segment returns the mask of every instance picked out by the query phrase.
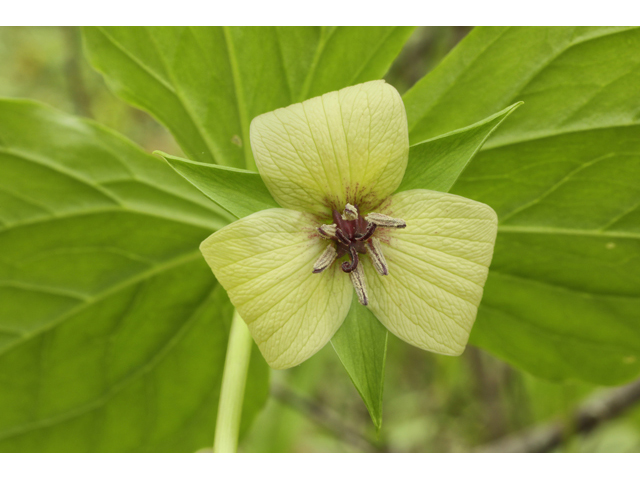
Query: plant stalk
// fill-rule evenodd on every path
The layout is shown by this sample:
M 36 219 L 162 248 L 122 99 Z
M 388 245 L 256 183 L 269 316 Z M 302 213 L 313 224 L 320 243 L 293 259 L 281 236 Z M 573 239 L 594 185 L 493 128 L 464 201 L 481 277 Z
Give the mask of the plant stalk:
M 225 361 L 217 418 L 213 450 L 214 453 L 235 453 L 237 449 L 244 394 L 253 340 L 248 329 L 238 312 L 234 311 Z

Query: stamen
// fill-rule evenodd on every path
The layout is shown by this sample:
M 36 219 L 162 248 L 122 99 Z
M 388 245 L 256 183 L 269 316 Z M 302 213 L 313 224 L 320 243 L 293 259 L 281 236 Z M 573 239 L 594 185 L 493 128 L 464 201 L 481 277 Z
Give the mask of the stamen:
M 350 272 L 350 278 L 355 289 L 360 303 L 365 306 L 368 305 L 368 297 L 366 289 L 366 285 L 364 272 L 362 264 L 358 264 L 354 271 Z
M 334 237 L 335 237 L 337 228 L 336 224 L 332 224 L 328 225 L 327 224 L 323 224 L 317 229 L 320 234 L 323 238 L 330 239 Z
M 351 262 L 343 262 L 341 266 L 342 270 L 346 273 L 349 273 L 356 269 L 359 263 L 359 258 L 357 253 L 356 248 L 352 243 L 349 247 L 348 254 L 350 258 Z
M 372 236 L 376 229 L 376 224 L 372 223 L 368 223 L 365 233 L 361 235 L 357 235 L 356 234 L 355 239 L 363 242 L 367 240 Z
M 315 263 L 314 266 L 313 273 L 321 273 L 332 264 L 337 257 L 337 252 L 334 246 L 329 244 L 322 254 Z
M 357 208 L 352 205 L 348 203 L 346 203 L 344 211 L 343 216 L 342 216 L 344 220 L 356 220 L 358 217 L 358 213 Z
M 377 213 L 369 213 L 365 218 L 368 222 L 373 223 L 380 227 L 401 228 L 406 228 L 406 222 L 401 219 L 397 219 L 383 214 Z
M 382 252 L 380 241 L 376 238 L 371 238 L 366 244 L 367 251 L 377 272 L 381 275 L 388 275 L 388 267 L 386 261 Z
M 345 246 L 349 246 L 351 242 L 347 235 L 340 229 L 338 228 L 337 227 L 335 236 L 337 240 Z

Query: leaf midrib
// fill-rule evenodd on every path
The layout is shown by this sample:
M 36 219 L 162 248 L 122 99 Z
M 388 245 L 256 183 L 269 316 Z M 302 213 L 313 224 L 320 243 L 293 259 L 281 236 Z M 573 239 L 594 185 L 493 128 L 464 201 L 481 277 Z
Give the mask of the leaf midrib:
M 115 203 L 115 205 L 125 209 L 130 208 L 126 205 L 127 199 L 123 199 L 106 187 L 107 185 L 127 182 L 140 184 L 177 199 L 191 204 L 199 208 L 207 209 L 218 215 L 221 213 L 211 208 L 210 204 L 202 204 L 191 198 L 180 195 L 177 193 L 164 188 L 160 185 L 145 180 L 145 179 L 135 176 L 131 171 L 128 177 L 103 181 L 96 181 L 86 177 L 64 167 L 57 163 L 53 164 L 45 160 L 41 161 L 38 156 L 10 148 L 0 147 L 0 154 L 4 154 L 51 170 L 57 173 L 68 177 L 90 188 Z M 45 207 L 37 205 L 40 209 Z
M 568 338 L 576 342 L 594 346 L 599 348 L 604 345 L 624 353 L 629 351 L 624 349 L 634 349 L 636 346 L 628 346 L 621 344 L 601 341 L 603 339 L 593 339 L 585 338 L 574 333 L 569 334 L 565 332 L 554 331 L 540 324 L 535 323 L 522 316 L 493 305 L 488 305 L 483 301 L 478 309 L 484 309 L 495 310 L 524 324 L 529 328 L 537 331 L 548 337 L 551 337 L 564 344 Z M 575 370 L 573 366 L 565 362 L 565 365 L 569 366 L 572 370 Z M 581 376 L 574 377 L 580 379 Z
M 15 150 L 11 148 L 0 147 L 0 153 L 21 160 L 32 163 L 67 177 L 94 190 L 97 193 L 103 195 L 105 199 L 109 200 L 117 205 L 122 206 L 122 201 L 113 194 L 113 193 L 102 187 L 99 183 L 95 183 L 58 163 L 54 164 L 50 163 L 47 161 L 40 161 L 37 157 L 19 150 Z
M 640 301 L 640 295 L 613 293 L 592 292 L 585 290 L 581 290 L 564 285 L 530 277 L 502 271 L 494 269 L 492 269 L 489 274 L 506 277 L 519 280 L 526 282 L 534 283 L 545 287 L 551 289 L 559 290 L 590 299 L 601 298 L 636 300 Z
M 95 28 L 102 33 L 102 34 L 107 40 L 127 57 L 168 90 L 175 95 L 177 95 L 174 86 L 167 82 L 152 69 L 149 67 L 136 56 L 130 52 L 119 42 L 108 33 L 105 30 L 103 26 L 96 26 Z
M 216 228 L 206 224 L 192 223 L 187 221 L 183 218 L 177 217 L 164 216 L 146 211 L 123 207 L 107 207 L 105 208 L 98 208 L 75 211 L 62 215 L 43 217 L 21 222 L 10 224 L 4 228 L 0 228 L 0 234 L 16 229 L 66 219 L 105 213 L 120 213 L 140 215 L 177 223 L 187 226 L 201 228 L 204 230 L 212 230 Z
M 245 167 L 249 170 L 256 170 L 250 147 L 249 123 L 248 110 L 245 102 L 243 85 L 235 50 L 229 30 L 229 27 L 223 26 L 222 28 L 224 36 L 226 48 L 231 68 L 232 77 L 243 139 L 242 145 L 245 161 Z
M 544 131 L 538 134 L 515 136 L 502 142 L 494 142 L 484 145 L 481 152 L 507 147 L 514 145 L 559 137 L 565 135 L 578 134 L 596 131 L 601 131 L 611 129 L 635 127 L 640 126 L 640 122 L 631 122 L 629 123 L 623 123 L 598 126 L 594 126 L 587 128 L 578 128 L 545 132 Z
M 528 226 L 506 225 L 499 225 L 498 229 L 498 233 L 520 233 L 556 235 L 597 236 L 595 237 L 616 238 L 625 238 L 637 240 L 640 240 L 640 232 L 606 231 L 582 229 L 561 228 L 553 227 Z

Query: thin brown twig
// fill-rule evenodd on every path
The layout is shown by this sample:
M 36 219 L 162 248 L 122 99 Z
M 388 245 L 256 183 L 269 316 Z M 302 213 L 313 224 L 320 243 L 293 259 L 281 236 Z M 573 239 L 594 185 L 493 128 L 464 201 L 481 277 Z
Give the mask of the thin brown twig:
M 273 384 L 271 391 L 272 396 L 284 404 L 300 412 L 315 423 L 334 435 L 336 437 L 346 443 L 364 452 L 381 452 L 380 448 L 363 434 L 345 423 L 343 419 L 333 411 L 314 400 L 303 396 L 283 385 Z
M 468 346 L 463 357 L 467 360 L 475 381 L 474 389 L 483 406 L 484 422 L 488 438 L 484 438 L 485 441 L 501 438 L 506 432 L 506 425 L 505 410 L 500 393 L 500 384 L 505 382 L 504 368 L 507 366 L 503 363 L 496 365 L 487 365 L 488 355 L 478 348 L 473 346 Z M 494 368 L 497 366 L 502 368 Z
M 576 409 L 570 422 L 556 421 L 528 429 L 480 447 L 476 450 L 483 452 L 501 452 L 505 453 L 526 452 L 536 453 L 552 451 L 563 443 L 570 434 L 587 434 L 608 421 L 621 415 L 640 402 L 640 380 L 611 391 L 604 395 L 597 395 L 590 398 L 581 406 Z

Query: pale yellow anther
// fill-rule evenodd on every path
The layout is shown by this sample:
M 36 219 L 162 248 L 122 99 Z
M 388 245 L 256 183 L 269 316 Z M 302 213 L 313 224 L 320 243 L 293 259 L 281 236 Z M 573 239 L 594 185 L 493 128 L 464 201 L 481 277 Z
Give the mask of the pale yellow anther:
M 330 239 L 334 237 L 335 237 L 336 233 L 337 226 L 334 224 L 325 224 L 318 227 L 318 231 L 323 238 Z
M 363 267 L 361 262 L 359 262 L 355 270 L 350 273 L 350 278 L 358 297 L 359 301 L 362 305 L 368 305 L 368 297 L 366 285 L 366 281 Z
M 344 212 L 342 218 L 345 220 L 356 220 L 358 217 L 358 211 L 356 207 L 348 203 L 345 205 Z
M 322 254 L 315 263 L 313 267 L 313 273 L 321 273 L 333 263 L 337 256 L 337 252 L 334 246 L 329 244 Z
M 400 228 L 405 228 L 407 223 L 403 220 L 398 218 L 394 218 L 384 214 L 376 213 L 369 213 L 365 218 L 368 222 L 373 223 L 379 227 Z
M 386 260 L 383 255 L 380 242 L 377 238 L 373 237 L 366 244 L 367 251 L 374 266 L 377 272 L 381 275 L 388 275 L 388 268 Z

